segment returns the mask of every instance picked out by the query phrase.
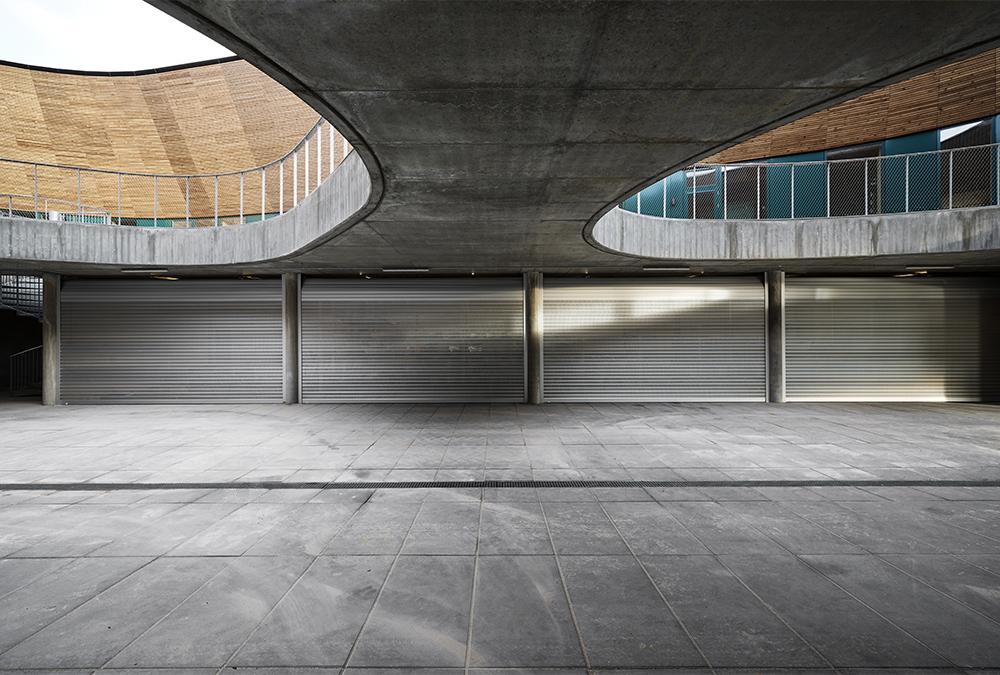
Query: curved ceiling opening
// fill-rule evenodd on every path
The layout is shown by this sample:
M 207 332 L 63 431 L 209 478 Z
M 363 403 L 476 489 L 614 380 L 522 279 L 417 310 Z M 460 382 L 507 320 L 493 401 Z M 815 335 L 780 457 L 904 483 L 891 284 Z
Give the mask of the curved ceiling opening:
M 130 72 L 167 68 L 179 65 L 230 57 L 233 53 L 205 36 L 141 0 L 30 0 L 0 0 L 0 13 L 4 18 L 4 39 L 0 45 L 0 60 L 44 68 L 90 72 Z

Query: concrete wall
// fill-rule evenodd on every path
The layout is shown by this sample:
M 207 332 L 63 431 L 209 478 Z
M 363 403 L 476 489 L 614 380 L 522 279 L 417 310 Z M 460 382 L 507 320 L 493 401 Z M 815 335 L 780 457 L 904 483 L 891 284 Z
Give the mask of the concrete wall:
M 307 248 L 336 234 L 351 223 L 351 218 L 366 205 L 371 194 L 371 178 L 358 153 L 352 153 L 321 186 L 292 210 L 272 219 L 240 225 L 193 229 L 141 228 L 83 224 L 0 217 L 0 261 L 72 263 L 85 263 L 118 267 L 145 266 L 165 267 L 223 265 L 266 261 L 287 256 Z
M 978 208 L 879 216 L 780 220 L 691 220 L 648 217 L 615 208 L 600 219 L 588 235 L 593 244 L 610 252 L 640 257 L 682 260 L 751 260 L 806 259 L 983 251 L 1000 249 L 1000 207 Z

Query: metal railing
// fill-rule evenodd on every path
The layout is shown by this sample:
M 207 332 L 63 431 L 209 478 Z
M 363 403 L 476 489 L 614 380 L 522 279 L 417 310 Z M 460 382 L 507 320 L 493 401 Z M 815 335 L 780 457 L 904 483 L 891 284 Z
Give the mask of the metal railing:
M 0 274 L 0 308 L 10 309 L 20 314 L 31 316 L 41 319 L 42 315 L 43 289 L 41 277 L 9 274 Z
M 699 164 L 669 176 L 631 197 L 619 206 L 625 210 L 655 217 L 705 219 L 780 219 L 878 215 L 1000 205 L 1000 144 L 904 154 L 805 162 L 755 162 L 732 164 Z
M 12 354 L 9 358 L 9 392 L 15 396 L 36 395 L 41 393 L 42 383 L 42 354 L 43 348 L 41 345 Z
M 316 189 L 336 168 L 353 149 L 332 125 L 321 119 L 294 148 L 279 159 L 262 166 L 242 171 L 191 175 L 134 173 L 0 159 L 0 216 L 146 227 L 197 227 L 226 225 L 264 220 L 288 211 Z

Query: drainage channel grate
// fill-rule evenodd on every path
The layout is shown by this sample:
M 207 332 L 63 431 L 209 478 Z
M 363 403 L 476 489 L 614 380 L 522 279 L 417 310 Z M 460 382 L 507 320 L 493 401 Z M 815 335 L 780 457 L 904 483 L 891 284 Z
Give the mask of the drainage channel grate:
M 290 489 L 319 489 L 342 490 L 365 489 L 461 489 L 504 488 L 688 488 L 711 487 L 879 487 L 1000 487 L 1000 480 L 874 480 L 743 480 L 721 481 L 697 480 L 683 481 L 643 480 L 495 480 L 469 481 L 393 481 L 309 482 L 256 481 L 234 482 L 184 482 L 106 483 L 96 482 L 74 483 L 0 483 L 0 491 L 27 490 L 84 490 L 95 491 L 118 490 L 209 489 L 233 489 L 262 488 L 275 490 Z

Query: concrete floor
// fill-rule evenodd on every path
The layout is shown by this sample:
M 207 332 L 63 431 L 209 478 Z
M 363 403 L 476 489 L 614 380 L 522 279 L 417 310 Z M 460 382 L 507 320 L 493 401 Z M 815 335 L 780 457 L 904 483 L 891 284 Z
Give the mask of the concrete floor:
M 1000 488 L 984 484 L 1000 478 L 1000 408 L 969 405 L 809 405 L 367 406 L 41 407 L 7 403 L 0 408 L 0 466 L 7 489 L 0 491 L 0 670 L 59 669 L 63 672 L 155 668 L 207 673 L 279 666 L 282 673 L 399 668 L 571 672 L 668 668 L 670 673 L 831 671 L 952 673 L 1000 667 Z M 434 488 L 432 481 L 491 476 L 556 480 L 592 477 L 695 481 L 670 487 Z M 296 488 L 304 482 L 356 479 L 427 481 L 426 488 Z M 220 483 L 278 478 L 288 487 L 184 488 L 209 476 Z M 84 481 L 135 483 L 87 490 Z M 29 488 L 32 481 L 67 483 L 60 489 Z M 875 485 L 878 479 L 916 481 L 908 486 Z M 173 489 L 143 487 L 140 482 L 172 482 Z

